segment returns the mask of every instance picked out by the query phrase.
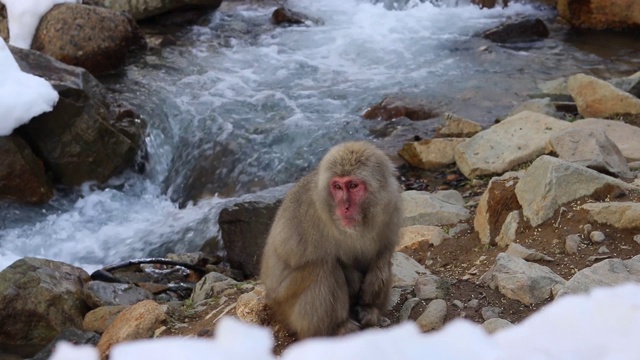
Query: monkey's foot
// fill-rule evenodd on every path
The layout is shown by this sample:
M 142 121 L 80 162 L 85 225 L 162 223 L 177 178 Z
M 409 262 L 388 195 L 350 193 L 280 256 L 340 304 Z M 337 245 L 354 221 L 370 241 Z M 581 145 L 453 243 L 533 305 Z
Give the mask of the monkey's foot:
M 345 322 L 345 323 L 338 327 L 338 329 L 336 333 L 336 335 L 342 335 L 357 331 L 361 329 L 361 327 L 358 323 L 351 319 L 350 319 Z
M 378 309 L 372 306 L 359 306 L 355 308 L 358 320 L 363 327 L 379 326 L 381 319 L 382 318 Z

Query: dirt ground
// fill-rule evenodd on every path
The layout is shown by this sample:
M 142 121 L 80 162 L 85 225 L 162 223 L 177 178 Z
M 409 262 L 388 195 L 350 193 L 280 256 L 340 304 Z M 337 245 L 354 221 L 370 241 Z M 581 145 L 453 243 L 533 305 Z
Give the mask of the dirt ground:
M 435 274 L 448 280 L 451 285 L 445 298 L 448 305 L 447 321 L 461 316 L 478 323 L 484 322 L 480 309 L 487 306 L 501 309 L 500 317 L 516 324 L 552 300 L 530 306 L 507 298 L 495 290 L 476 282 L 493 264 L 496 256 L 507 248 L 481 244 L 478 234 L 473 230 L 473 215 L 468 222 L 469 228 L 444 241 L 440 246 L 434 246 L 424 243 L 403 251 Z M 578 207 L 588 201 L 640 201 L 640 195 L 615 192 L 598 194 L 593 197 L 580 199 L 565 205 L 549 220 L 535 228 L 527 225 L 520 227 L 515 242 L 553 258 L 553 261 L 541 261 L 540 264 L 548 267 L 567 280 L 578 271 L 606 258 L 617 258 L 628 259 L 640 253 L 640 244 L 632 240 L 640 231 L 624 231 L 593 223 L 591 231 L 602 231 L 607 239 L 601 244 L 593 244 L 585 233 L 584 225 L 589 223 L 586 212 Z M 233 305 L 241 292 L 237 291 L 226 297 L 214 299 L 206 306 L 196 309 L 182 307 L 173 312 L 169 325 L 161 335 L 198 336 L 211 336 L 217 319 L 224 313 L 235 315 Z M 423 171 L 401 167 L 401 180 L 405 188 L 429 191 L 452 189 L 458 190 L 469 204 L 477 204 L 478 197 L 485 191 L 488 180 L 470 182 L 453 167 L 439 171 Z M 282 326 L 275 325 L 276 353 L 283 351 L 291 343 L 295 341 Z M 571 234 L 580 234 L 583 239 L 576 254 L 567 254 L 564 249 L 565 237 Z M 395 307 L 385 314 L 392 324 L 397 323 L 400 309 L 405 300 L 416 295 L 406 291 Z M 428 303 L 423 301 L 414 307 L 409 318 L 415 320 L 421 315 Z M 456 299 L 464 304 L 475 298 L 480 304 L 477 308 L 457 307 L 452 304 Z M 469 209 L 475 216 L 475 207 L 471 205 Z M 602 245 L 609 250 L 605 253 L 601 249 Z

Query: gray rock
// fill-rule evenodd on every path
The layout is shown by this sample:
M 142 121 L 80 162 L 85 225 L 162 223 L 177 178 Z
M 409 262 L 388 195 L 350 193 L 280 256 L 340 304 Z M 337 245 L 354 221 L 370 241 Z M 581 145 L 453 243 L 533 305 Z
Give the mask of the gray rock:
M 519 244 L 511 243 L 508 248 L 506 252 L 507 254 L 523 259 L 527 261 L 554 261 L 554 259 L 550 257 L 527 248 Z
M 478 299 L 471 299 L 466 305 L 466 307 L 474 309 L 478 307 L 480 304 Z
M 520 104 L 510 111 L 509 116 L 513 116 L 523 111 L 530 111 L 546 115 L 552 117 L 556 118 L 560 118 L 561 114 L 557 111 L 553 103 L 549 97 L 545 98 L 532 99 Z
M 474 228 L 478 233 L 482 244 L 494 244 L 504 223 L 504 219 L 512 212 L 521 209 L 515 191 L 515 187 L 522 173 L 520 172 L 508 172 L 499 177 L 493 177 L 489 182 L 485 191 L 480 198 L 474 219 Z
M 53 195 L 53 189 L 49 181 L 46 176 L 44 167 L 41 160 L 33 153 L 28 145 L 22 138 L 15 134 L 8 136 L 0 136 L 0 157 L 3 161 L 0 165 L 0 198 L 7 199 L 14 201 L 33 204 L 43 204 L 49 201 Z
M 445 300 L 441 299 L 435 299 L 430 302 L 424 312 L 416 321 L 416 322 L 422 331 L 425 332 L 437 329 L 443 326 L 447 311 L 447 305 Z
M 153 299 L 153 294 L 144 289 L 131 284 L 113 283 L 109 283 L 101 281 L 91 281 L 84 286 L 84 292 L 87 303 L 94 309 L 105 306 L 126 305 L 132 305 L 144 300 Z
M 196 304 L 204 300 L 212 298 L 219 295 L 223 292 L 231 287 L 239 284 L 238 282 L 222 274 L 214 272 L 211 272 L 204 276 L 196 285 L 191 296 L 191 300 Z
M 633 240 L 639 244 L 640 244 L 640 233 L 639 235 L 635 235 L 633 238 Z
M 604 242 L 606 238 L 604 234 L 602 232 L 598 231 L 594 231 L 590 233 L 589 237 L 593 243 L 600 243 Z
M 11 353 L 15 353 L 27 358 L 34 355 L 52 341 L 64 328 L 72 328 L 81 329 L 84 315 L 90 310 L 83 296 L 83 283 L 89 280 L 89 276 L 83 269 L 60 262 L 43 259 L 27 257 L 16 261 L 0 273 L 0 325 L 0 342 L 2 350 Z
M 607 259 L 595 264 L 576 273 L 564 286 L 558 293 L 558 297 L 565 294 L 580 293 L 585 292 L 596 287 L 607 286 L 611 286 L 627 282 L 640 282 L 640 254 L 628 260 L 614 259 Z
M 565 280 L 548 268 L 534 263 L 530 263 L 522 259 L 501 252 L 496 258 L 496 263 L 491 269 L 480 278 L 480 282 L 488 285 L 493 289 L 498 289 L 501 293 L 509 298 L 517 300 L 528 305 L 537 303 L 543 301 L 552 295 L 552 289 L 557 285 L 564 285 Z
M 84 69 L 66 65 L 37 51 L 27 50 L 9 46 L 22 71 L 41 77 L 50 82 L 60 97 L 54 109 L 31 120 L 24 128 L 25 137 L 31 148 L 43 161 L 47 170 L 62 184 L 68 186 L 76 186 L 91 180 L 103 182 L 133 165 L 139 152 L 144 153 L 144 138 L 146 134 L 146 124 L 132 109 L 117 105 L 118 101 L 112 97 L 98 81 Z
M 226 254 L 226 258 L 232 268 L 242 271 L 245 276 L 249 277 L 256 276 L 259 272 L 259 261 L 275 215 L 286 193 L 292 187 L 288 185 L 242 198 L 236 203 L 228 206 L 221 210 L 218 220 L 221 236 Z M 253 200 L 244 200 L 249 198 Z
M 610 79 L 611 80 L 606 81 L 619 89 L 625 91 L 638 98 L 640 98 L 640 73 L 636 73 L 632 75 L 627 77 Z
M 549 219 L 560 206 L 579 197 L 591 195 L 596 190 L 606 185 L 623 189 L 630 189 L 634 187 L 622 181 L 599 173 L 593 170 L 545 155 L 540 157 L 529 167 L 516 186 L 516 194 L 519 202 L 522 206 L 524 216 L 529 220 L 532 226 L 537 226 Z
M 407 321 L 409 318 L 410 314 L 412 310 L 417 304 L 421 302 L 421 300 L 417 298 L 411 298 L 406 301 L 403 305 L 399 313 L 399 317 L 398 322 Z
M 490 334 L 494 333 L 503 329 L 505 329 L 513 326 L 513 324 L 506 320 L 499 318 L 493 318 L 488 320 L 487 320 L 481 325 L 485 331 L 486 331 Z
M 416 281 L 414 289 L 417 297 L 422 300 L 442 299 L 447 295 L 450 284 L 445 280 L 439 277 L 434 275 L 429 274 L 427 275 L 421 275 Z
M 436 132 L 437 136 L 442 137 L 447 137 L 458 138 L 456 137 L 466 138 L 470 137 L 482 131 L 482 127 L 477 123 L 457 116 L 449 113 L 443 115 L 444 118 L 442 127 L 438 128 Z
M 405 143 L 398 153 L 406 162 L 412 166 L 423 169 L 431 169 L 443 167 L 455 163 L 454 154 L 454 149 L 460 144 L 467 140 L 460 138 L 435 138 L 433 139 L 427 139 L 415 142 L 411 142 Z
M 567 254 L 574 254 L 578 252 L 578 248 L 580 243 L 581 243 L 581 239 L 579 235 L 575 234 L 571 234 L 573 235 L 568 235 L 565 240 L 565 250 Z
M 551 137 L 547 145 L 547 151 L 556 153 L 560 159 L 583 166 L 608 174 L 614 174 L 620 177 L 627 178 L 631 178 L 632 174 L 624 156 L 615 143 L 608 137 L 603 129 L 599 128 L 588 127 L 582 128 L 573 126 Z
M 55 346 L 61 341 L 69 342 L 75 345 L 87 345 L 96 346 L 100 339 L 100 335 L 92 331 L 84 331 L 73 328 L 66 328 L 53 340 L 43 349 L 29 360 L 45 360 L 50 359 L 51 355 L 55 349 Z
M 640 160 L 640 144 L 637 140 L 640 136 L 640 128 L 620 121 L 595 118 L 588 118 L 573 122 L 571 126 L 573 128 L 598 128 L 604 130 L 608 138 L 610 138 L 617 146 L 627 160 L 627 161 L 632 162 Z
M 265 297 L 264 287 L 260 285 L 251 292 L 243 294 L 238 298 L 236 306 L 236 315 L 244 322 L 262 325 L 268 325 L 270 320 L 270 315 Z
M 413 287 L 420 275 L 430 274 L 430 272 L 421 265 L 406 254 L 399 252 L 395 252 L 392 257 L 392 265 L 393 287 L 399 288 L 404 287 Z
M 545 145 L 550 137 L 571 124 L 542 114 L 527 111 L 523 111 L 475 135 L 466 142 L 461 144 L 456 148 L 455 157 L 458 168 L 467 178 L 474 178 L 482 175 L 501 174 L 512 169 L 518 165 L 532 160 L 544 153 Z
M 516 233 L 520 222 L 520 212 L 517 210 L 508 214 L 496 239 L 496 243 L 500 246 L 506 246 L 510 245 L 514 241 L 516 237 Z
M 453 302 L 452 300 L 452 305 L 453 305 L 459 309 L 464 309 L 465 306 L 463 302 L 462 304 L 462 301 L 458 300 L 454 300 Z
M 610 252 L 606 246 L 603 246 L 599 248 L 598 251 L 599 254 L 605 254 L 610 253 Z
M 400 229 L 400 241 L 396 248 L 398 250 L 404 247 L 409 247 L 416 243 L 425 242 L 437 246 L 441 244 L 448 236 L 440 227 L 434 226 L 414 225 L 412 226 L 404 227 Z
M 502 309 L 498 307 L 483 307 L 481 310 L 481 314 L 484 320 L 488 320 L 498 318 L 502 312 Z
M 400 298 L 402 295 L 402 289 L 396 288 L 392 288 L 388 304 L 387 305 L 387 309 L 391 309 L 397 305 L 400 300 Z
M 415 191 L 411 190 L 402 192 L 403 208 L 403 226 L 420 225 L 442 225 L 455 224 L 470 217 L 470 213 L 464 206 L 464 201 L 461 195 L 455 191 L 444 191 L 433 194 L 421 191 Z

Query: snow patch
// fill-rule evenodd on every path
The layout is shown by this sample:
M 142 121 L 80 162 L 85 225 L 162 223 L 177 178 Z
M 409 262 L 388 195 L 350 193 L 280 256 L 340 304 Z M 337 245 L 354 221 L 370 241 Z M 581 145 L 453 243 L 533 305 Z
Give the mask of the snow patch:
M 11 134 L 13 130 L 19 126 L 28 122 L 34 117 L 46 112 L 51 111 L 57 102 L 59 97 L 57 91 L 53 89 L 52 85 L 42 78 L 22 72 L 4 40 L 0 38 L 0 82 L 0 113 L 2 116 L 0 119 L 0 136 L 6 136 Z

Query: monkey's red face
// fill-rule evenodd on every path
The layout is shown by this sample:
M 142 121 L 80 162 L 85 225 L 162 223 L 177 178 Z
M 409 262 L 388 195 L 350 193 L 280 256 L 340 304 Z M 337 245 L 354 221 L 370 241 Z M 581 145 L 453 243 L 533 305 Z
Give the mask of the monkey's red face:
M 350 176 L 344 177 L 334 177 L 330 182 L 330 188 L 331 194 L 335 207 L 335 214 L 343 226 L 347 228 L 351 227 L 357 224 L 362 219 L 361 208 L 361 204 L 365 197 L 367 189 L 364 181 L 356 177 Z

